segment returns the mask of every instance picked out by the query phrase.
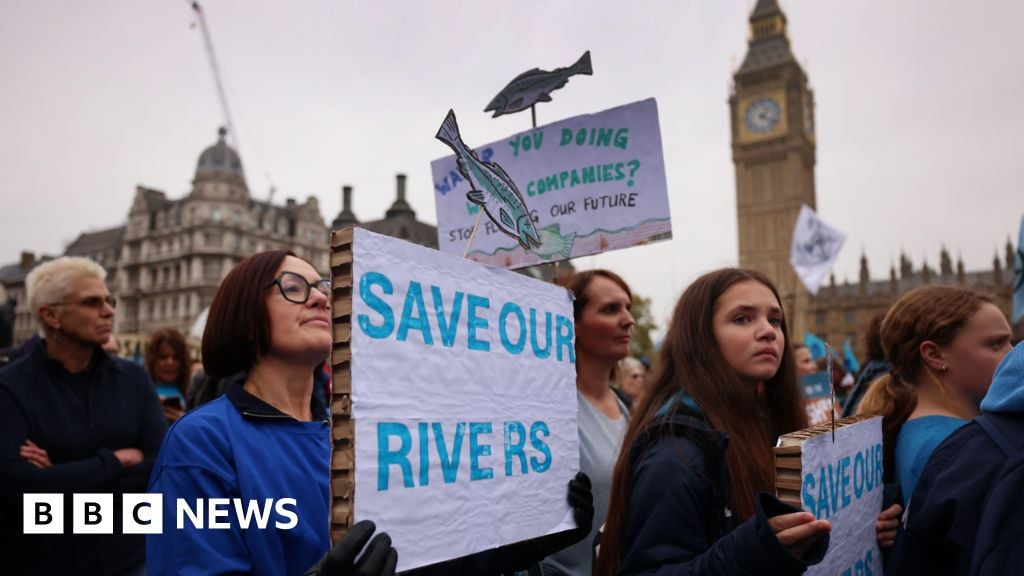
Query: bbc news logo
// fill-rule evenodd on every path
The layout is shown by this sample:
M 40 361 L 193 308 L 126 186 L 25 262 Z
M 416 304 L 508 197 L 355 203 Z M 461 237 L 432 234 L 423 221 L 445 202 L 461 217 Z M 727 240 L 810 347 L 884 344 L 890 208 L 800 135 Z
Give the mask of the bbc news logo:
M 289 530 L 298 526 L 297 501 L 293 498 L 250 500 L 235 498 L 199 498 L 191 501 L 179 497 L 175 503 L 175 529 L 201 529 L 224 530 L 237 526 L 242 529 L 252 528 Z M 121 534 L 162 534 L 164 526 L 164 502 L 162 494 L 122 494 Z M 114 494 L 76 494 L 72 497 L 72 534 L 114 534 Z M 63 534 L 65 526 L 64 494 L 44 494 L 24 494 L 23 530 L 24 534 Z

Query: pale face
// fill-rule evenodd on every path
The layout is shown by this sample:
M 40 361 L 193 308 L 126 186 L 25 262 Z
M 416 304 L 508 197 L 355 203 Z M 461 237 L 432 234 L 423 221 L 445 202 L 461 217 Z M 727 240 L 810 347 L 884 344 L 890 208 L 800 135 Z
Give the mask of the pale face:
M 270 346 L 269 355 L 285 358 L 295 362 L 308 363 L 312 367 L 326 359 L 330 352 L 332 343 L 332 332 L 328 297 L 317 289 L 311 289 L 308 300 L 301 305 L 285 299 L 278 286 L 275 284 L 267 289 L 267 309 L 270 328 Z M 312 266 L 300 259 L 288 255 L 274 276 L 278 276 L 283 272 L 292 272 L 305 278 L 307 282 L 314 283 L 320 280 L 320 275 Z
M 182 368 L 180 359 L 170 344 L 166 342 L 161 342 L 154 367 L 154 372 L 153 377 L 155 381 L 167 383 L 176 382 L 180 374 Z
M 817 365 L 813 358 L 809 349 L 805 347 L 802 347 L 794 351 L 794 356 L 798 373 L 798 375 L 803 376 L 817 372 Z
M 713 317 L 713 329 L 721 354 L 728 365 L 744 380 L 755 386 L 774 376 L 780 365 L 785 343 L 782 327 L 783 312 L 779 303 L 770 289 L 759 282 L 748 280 L 733 285 L 718 298 Z
M 644 380 L 645 374 L 642 366 L 637 368 L 631 368 L 624 374 L 620 383 L 621 390 L 627 394 L 631 398 L 635 400 L 642 394 L 644 386 Z
M 581 314 L 576 326 L 576 349 L 579 357 L 614 363 L 629 355 L 629 347 L 635 322 L 631 314 L 631 301 L 626 291 L 613 281 L 603 276 L 595 276 L 584 292 L 589 299 Z
M 970 317 L 956 337 L 948 346 L 941 348 L 942 359 L 948 370 L 939 373 L 943 382 L 963 394 L 969 399 L 979 404 L 987 392 L 992 380 L 996 367 L 1011 349 L 1011 329 L 1005 317 L 997 307 L 986 302 L 974 315 Z
M 114 313 L 114 309 L 110 302 L 111 295 L 103 280 L 89 276 L 79 278 L 73 282 L 71 295 L 64 301 L 59 303 L 51 303 L 43 308 L 48 308 L 54 312 L 46 316 L 49 327 L 59 329 L 62 336 L 86 345 L 103 345 L 111 336 Z

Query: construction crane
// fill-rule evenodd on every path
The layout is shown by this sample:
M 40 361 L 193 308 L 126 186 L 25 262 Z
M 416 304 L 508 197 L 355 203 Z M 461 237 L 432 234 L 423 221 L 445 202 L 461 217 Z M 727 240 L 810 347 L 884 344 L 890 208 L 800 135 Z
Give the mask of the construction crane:
M 228 137 L 233 147 L 237 150 L 237 134 L 235 130 L 229 108 L 228 101 L 224 88 L 213 45 L 204 13 L 198 2 L 192 1 L 191 6 L 197 18 L 214 78 L 219 97 L 220 103 L 228 132 Z
M 226 127 L 229 144 L 237 151 L 239 151 L 238 138 L 238 132 L 235 128 L 229 108 L 227 95 L 224 86 L 221 73 L 218 65 L 214 48 L 205 15 L 198 1 L 192 1 L 191 6 L 197 18 L 211 68 L 213 74 Z M 263 172 L 269 184 L 268 202 L 272 202 L 276 187 L 268 171 Z M 258 149 L 253 148 L 260 163 L 266 165 L 260 156 Z

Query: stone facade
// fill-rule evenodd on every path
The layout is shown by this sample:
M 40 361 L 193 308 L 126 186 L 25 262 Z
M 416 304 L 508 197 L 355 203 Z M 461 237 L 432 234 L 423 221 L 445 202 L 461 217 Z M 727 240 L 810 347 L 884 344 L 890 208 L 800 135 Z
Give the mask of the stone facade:
M 116 332 L 142 334 L 166 327 L 187 331 L 201 311 L 209 305 L 220 281 L 234 265 L 250 254 L 270 249 L 288 249 L 327 272 L 327 230 L 321 215 L 318 200 L 311 195 L 302 205 L 290 198 L 281 206 L 250 198 L 238 153 L 226 145 L 222 129 L 218 142 L 204 151 L 199 159 L 190 194 L 179 200 L 171 200 L 161 191 L 138 187 L 128 217 L 116 277 L 113 283 L 120 301 Z
M 198 316 L 209 304 L 223 276 L 246 256 L 268 249 L 287 248 L 314 264 L 325 275 L 328 271 L 329 228 L 325 225 L 317 198 L 310 196 L 302 205 L 289 197 L 282 206 L 250 197 L 240 157 L 225 141 L 226 132 L 222 128 L 217 142 L 203 151 L 198 160 L 191 191 L 181 199 L 170 199 L 163 191 L 137 186 L 126 224 L 112 229 L 83 233 L 67 247 L 65 254 L 91 258 L 106 268 L 108 286 L 119 302 L 114 325 L 123 350 L 135 350 L 134 342 L 144 342 L 149 333 L 161 328 L 176 328 L 187 334 Z M 351 209 L 351 187 L 345 187 L 342 209 L 332 227 L 354 225 L 430 247 L 437 248 L 437 227 L 417 220 L 405 197 L 406 176 L 399 174 L 396 179 L 396 200 L 383 219 L 359 223 Z M 37 330 L 25 293 L 25 278 L 34 266 L 53 257 L 24 252 L 19 262 L 0 267 L 0 284 L 16 303 L 14 340 L 19 343 Z
M 806 75 L 792 53 L 786 33 L 786 18 L 775 0 L 759 0 L 750 16 L 750 36 L 747 55 L 735 75 L 729 100 L 736 181 L 739 264 L 763 272 L 776 283 L 788 315 L 794 337 L 801 339 L 806 330 L 813 332 L 838 348 L 848 338 L 859 357 L 864 358 L 863 336 L 873 316 L 886 308 L 908 290 L 927 284 L 955 284 L 969 287 L 993 296 L 997 305 L 1009 316 L 1012 305 L 1013 247 L 1008 239 L 1003 257 L 995 256 L 992 270 L 967 273 L 959 260 L 954 271 L 952 261 L 944 247 L 940 252 L 938 272 L 924 263 L 916 269 L 906 256 L 901 256 L 899 272 L 892 265 L 888 280 L 872 280 L 866 258 L 862 257 L 859 281 L 837 285 L 834 278 L 813 297 L 797 278 L 789 262 L 793 229 L 802 203 L 816 209 L 814 96 Z
M 774 280 L 794 323 L 794 333 L 803 333 L 800 315 L 791 312 L 805 307 L 809 294 L 797 278 L 789 263 L 791 234 L 802 204 L 816 208 L 814 169 L 816 157 L 813 114 L 814 100 L 806 75 L 792 53 L 786 33 L 786 18 L 774 1 L 760 0 L 751 15 L 749 48 L 743 63 L 734 75 L 734 82 L 729 100 L 732 131 L 732 152 L 735 165 L 740 266 L 759 270 Z
M 311 195 L 302 205 L 289 198 L 283 206 L 250 198 L 239 154 L 227 145 L 223 128 L 217 142 L 200 154 L 190 193 L 181 199 L 170 199 L 164 192 L 138 186 L 125 226 L 83 234 L 67 247 L 65 254 L 90 257 L 108 270 L 107 285 L 119 302 L 115 320 L 115 334 L 143 336 L 159 328 L 175 328 L 187 333 L 201 311 L 209 305 L 220 281 L 233 266 L 252 253 L 277 248 L 290 249 L 326 273 L 328 266 L 328 233 L 317 199 Z M 1 268 L 0 280 L 17 300 L 15 341 L 26 339 L 35 329 L 32 312 L 28 309 L 24 292 L 24 279 L 33 266 L 48 258 L 36 260 L 27 253 L 21 263 Z

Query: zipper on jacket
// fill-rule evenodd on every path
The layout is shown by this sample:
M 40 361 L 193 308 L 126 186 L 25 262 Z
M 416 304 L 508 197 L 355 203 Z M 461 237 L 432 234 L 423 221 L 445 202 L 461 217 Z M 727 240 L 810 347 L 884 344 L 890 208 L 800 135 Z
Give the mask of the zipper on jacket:
M 296 421 L 298 420 L 288 415 L 280 414 L 282 415 L 266 414 L 259 414 L 246 411 L 241 413 L 242 415 L 248 417 L 260 419 L 277 420 L 292 420 Z

